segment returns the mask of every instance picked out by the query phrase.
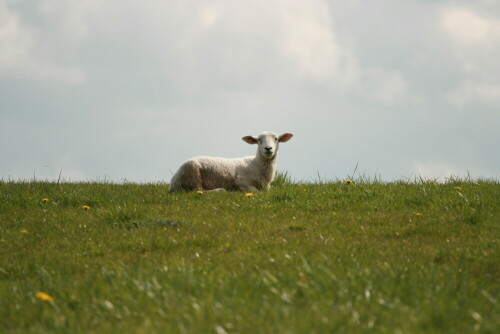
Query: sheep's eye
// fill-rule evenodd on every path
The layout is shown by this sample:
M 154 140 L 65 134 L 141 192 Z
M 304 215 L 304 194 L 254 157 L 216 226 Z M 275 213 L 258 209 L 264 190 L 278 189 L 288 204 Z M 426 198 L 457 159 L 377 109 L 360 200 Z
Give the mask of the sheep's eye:
M 273 138 L 276 140 L 274 141 L 278 141 L 278 138 L 277 137 Z

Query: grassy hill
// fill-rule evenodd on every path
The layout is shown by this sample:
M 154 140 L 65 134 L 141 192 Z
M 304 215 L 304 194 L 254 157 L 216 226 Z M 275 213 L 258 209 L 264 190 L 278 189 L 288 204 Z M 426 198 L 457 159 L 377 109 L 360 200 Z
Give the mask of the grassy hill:
M 496 181 L 449 180 L 443 184 L 430 181 L 382 183 L 376 182 L 293 184 L 280 176 L 269 192 L 247 196 L 240 192 L 168 194 L 168 184 L 120 184 L 92 183 L 62 184 L 42 182 L 0 182 L 0 332 L 45 333 L 320 333 L 500 333 L 500 184 Z

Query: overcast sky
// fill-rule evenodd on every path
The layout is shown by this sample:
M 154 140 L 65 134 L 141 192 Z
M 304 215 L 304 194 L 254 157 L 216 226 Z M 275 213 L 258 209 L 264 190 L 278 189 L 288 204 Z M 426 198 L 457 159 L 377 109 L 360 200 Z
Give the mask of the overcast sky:
M 169 182 L 172 174 L 184 160 L 197 155 L 236 157 L 255 154 L 256 147 L 242 142 L 241 137 L 267 130 L 294 133 L 293 139 L 280 147 L 278 170 L 287 172 L 295 181 L 342 179 L 351 174 L 358 163 L 358 173 L 390 181 L 418 176 L 443 179 L 452 175 L 492 178 L 500 178 L 500 1 L 392 0 L 367 1 L 357 0 L 265 0 L 261 1 L 127 0 L 88 1 L 72 0 L 1 0 L 0 5 L 0 179 L 57 179 L 60 173 L 63 179 L 74 181 L 98 181 Z

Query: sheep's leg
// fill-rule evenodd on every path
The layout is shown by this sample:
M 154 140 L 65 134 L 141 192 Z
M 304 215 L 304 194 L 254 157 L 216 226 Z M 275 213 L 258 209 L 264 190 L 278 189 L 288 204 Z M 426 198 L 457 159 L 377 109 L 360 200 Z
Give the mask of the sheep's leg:
M 236 186 L 240 191 L 249 192 L 257 192 L 258 190 L 256 187 L 252 186 L 250 181 L 246 178 L 243 177 L 239 175 L 239 176 L 236 177 Z
M 256 187 L 248 185 L 244 186 L 239 187 L 240 190 L 246 192 L 255 193 L 253 192 L 258 192 L 258 189 Z
M 195 161 L 189 160 L 182 165 L 177 173 L 179 173 L 175 183 L 175 188 L 178 188 L 184 191 L 190 191 L 192 190 L 197 191 L 201 191 L 203 190 L 201 170 L 201 165 Z
M 201 166 L 196 166 L 195 171 L 195 181 L 194 179 L 195 185 L 195 189 L 198 191 L 202 191 L 203 189 L 203 185 L 201 171 Z
M 239 178 L 238 178 L 236 182 L 236 185 L 238 189 L 245 192 L 249 192 L 253 193 L 258 191 L 258 189 L 250 184 L 247 180 Z
M 227 190 L 223 188 L 217 188 L 215 189 L 209 190 L 206 192 L 224 192 Z

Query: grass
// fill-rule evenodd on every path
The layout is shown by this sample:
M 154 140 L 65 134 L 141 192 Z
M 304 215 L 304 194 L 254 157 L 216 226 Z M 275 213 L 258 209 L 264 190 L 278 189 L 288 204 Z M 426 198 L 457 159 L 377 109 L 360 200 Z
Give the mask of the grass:
M 162 184 L 56 183 L 42 182 L 0 182 L 0 332 L 19 333 L 325 333 L 496 333 L 500 332 L 500 184 L 496 181 L 449 180 L 443 184 L 424 180 L 384 183 L 378 181 L 356 180 L 350 185 L 341 181 L 294 185 L 286 174 L 281 174 L 269 192 L 246 197 L 241 192 L 168 194 L 168 185 Z M 44 292 L 48 297 L 40 298 L 39 292 Z

